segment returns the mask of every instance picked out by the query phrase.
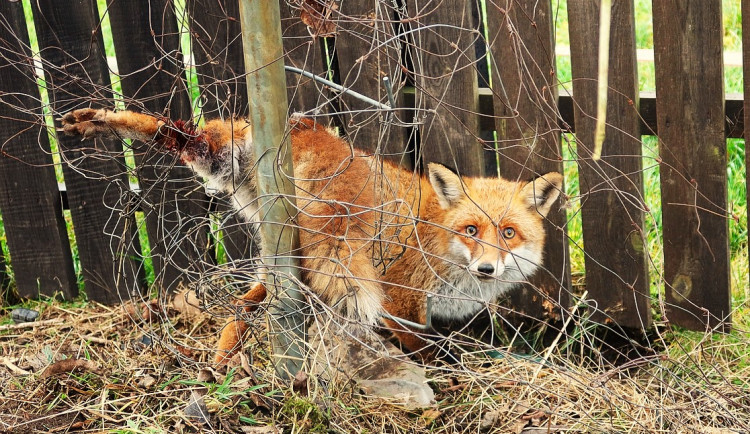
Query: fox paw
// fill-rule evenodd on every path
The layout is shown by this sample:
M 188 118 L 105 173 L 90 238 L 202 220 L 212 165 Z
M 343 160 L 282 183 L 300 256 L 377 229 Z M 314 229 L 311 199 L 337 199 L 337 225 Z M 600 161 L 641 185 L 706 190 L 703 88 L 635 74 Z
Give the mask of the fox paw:
M 112 136 L 113 132 L 109 125 L 105 122 L 106 110 L 104 109 L 83 108 L 69 112 L 62 116 L 61 120 L 62 124 L 61 131 L 70 136 L 80 136 L 84 139 L 107 136 Z

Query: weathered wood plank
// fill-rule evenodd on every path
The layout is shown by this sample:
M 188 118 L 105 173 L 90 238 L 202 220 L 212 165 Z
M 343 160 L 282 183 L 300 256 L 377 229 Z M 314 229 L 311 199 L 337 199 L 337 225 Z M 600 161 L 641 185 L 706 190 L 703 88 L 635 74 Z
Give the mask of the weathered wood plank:
M 609 83 L 606 136 L 600 161 L 591 160 L 596 120 L 599 29 L 599 2 L 595 0 L 579 0 L 568 4 L 573 86 L 575 97 L 576 136 L 582 208 L 583 235 L 585 254 L 586 286 L 589 295 L 596 303 L 598 309 L 593 316 L 594 320 L 605 324 L 613 322 L 620 326 L 645 330 L 651 323 L 649 285 L 643 228 L 644 210 L 643 197 L 642 156 L 638 112 L 638 83 L 634 28 L 634 6 L 632 0 L 613 2 L 609 60 Z
M 704 330 L 708 327 L 730 326 L 730 301 L 728 223 L 726 216 L 727 194 L 725 127 L 724 123 L 721 1 L 716 0 L 700 1 L 659 0 L 653 2 L 657 106 L 657 120 L 659 128 L 661 162 L 660 167 L 663 219 L 664 269 L 667 307 L 666 318 L 673 323 L 696 330 Z
M 457 169 L 461 175 L 478 176 L 485 172 L 483 147 L 479 140 L 477 71 L 475 64 L 475 43 L 480 34 L 476 30 L 479 25 L 472 20 L 472 2 L 441 2 L 437 8 L 432 2 L 423 4 L 411 0 L 407 4 L 409 17 L 406 23 L 408 30 L 414 30 L 411 34 L 413 44 L 407 50 L 407 56 L 412 59 L 413 68 L 411 72 L 415 86 L 415 119 L 423 123 L 420 129 L 419 159 L 424 165 L 428 162 L 438 162 Z
M 336 53 L 341 85 L 388 105 L 389 103 L 386 89 L 382 78 L 387 77 L 392 84 L 394 97 L 397 107 L 403 107 L 403 95 L 400 91 L 403 86 L 401 39 L 396 37 L 393 17 L 394 11 L 390 2 L 375 1 L 377 2 L 346 2 L 341 4 L 339 18 L 337 22 Z M 407 127 L 401 126 L 394 122 L 404 117 L 403 111 L 391 112 L 382 110 L 344 93 L 341 97 L 343 116 L 345 120 L 344 128 L 348 138 L 354 146 L 367 151 L 376 152 L 396 162 L 401 162 L 403 167 L 410 168 L 412 164 L 410 156 L 403 154 L 406 150 Z
M 120 143 L 113 140 L 86 140 L 58 135 L 58 144 L 64 161 L 63 170 L 86 291 L 89 299 L 105 303 L 117 303 L 126 293 L 139 292 L 142 286 L 142 271 L 135 259 L 139 253 L 138 240 L 132 215 L 123 200 L 128 198 L 129 185 L 123 169 L 124 165 Z M 54 0 L 40 0 L 31 3 L 52 110 L 56 118 L 73 109 L 89 106 L 112 106 L 112 95 L 96 4 L 94 0 L 75 0 L 62 9 Z
M 202 114 L 205 119 L 221 117 L 227 119 L 248 114 L 247 87 L 244 72 L 243 54 L 238 0 L 187 0 L 186 6 L 189 19 L 192 47 L 201 92 Z M 221 220 L 222 240 L 229 260 L 238 260 L 252 258 L 254 246 L 251 228 L 237 216 L 225 200 L 219 211 L 225 213 Z
M 27 30 L 22 3 L 2 2 L 0 6 L 0 209 L 6 234 L 8 247 L 12 260 L 18 294 L 23 297 L 51 296 L 58 292 L 68 299 L 76 296 L 78 292 L 72 258 L 55 177 L 49 142 L 40 104 L 40 94 L 30 60 L 31 56 Z M 0 266 L 0 295 L 4 291 L 5 261 Z
M 195 60 L 199 83 L 201 88 L 202 110 L 205 118 L 240 116 L 247 114 L 247 90 L 244 75 L 243 54 L 238 0 L 187 0 L 186 5 L 189 21 L 193 55 Z
M 551 6 L 549 1 L 533 2 L 507 0 L 487 5 L 489 45 L 492 56 L 492 74 L 500 174 L 507 179 L 529 180 L 546 172 L 563 172 L 557 112 L 555 108 L 557 97 L 557 87 L 554 75 L 555 69 Z M 555 206 L 544 224 L 547 236 L 543 269 L 521 290 L 512 295 L 510 303 L 521 316 L 559 318 L 559 309 L 567 307 L 569 300 L 570 270 L 565 211 Z
M 285 0 L 280 0 L 280 6 L 283 50 L 284 48 L 285 65 L 293 66 L 325 78 L 328 69 L 324 55 L 321 39 L 312 37 L 307 26 L 300 20 L 300 11 L 292 6 Z M 326 100 L 323 96 L 322 86 L 318 83 L 311 79 L 295 73 L 286 72 L 287 96 L 290 113 L 301 112 L 311 115 L 316 115 L 324 112 L 327 105 Z
M 190 99 L 185 81 L 177 22 L 171 3 L 165 0 L 152 0 L 134 3 L 122 0 L 108 1 L 108 10 L 126 108 L 149 112 L 173 119 L 188 119 L 192 117 Z M 172 291 L 186 276 L 183 270 L 206 256 L 208 223 L 205 194 L 190 170 L 179 163 L 172 155 L 159 152 L 151 147 L 135 143 L 134 153 L 140 187 L 146 204 L 140 208 L 144 210 L 157 287 Z

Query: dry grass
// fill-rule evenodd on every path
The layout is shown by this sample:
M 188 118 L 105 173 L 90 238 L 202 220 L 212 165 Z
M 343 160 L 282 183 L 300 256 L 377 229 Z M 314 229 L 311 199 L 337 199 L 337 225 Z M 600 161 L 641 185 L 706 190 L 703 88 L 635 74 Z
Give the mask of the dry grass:
M 664 332 L 660 338 L 661 351 L 644 354 L 616 367 L 592 355 L 601 345 L 594 334 L 580 333 L 559 339 L 557 348 L 569 350 L 550 352 L 546 361 L 507 354 L 496 358 L 467 354 L 462 364 L 428 370 L 438 400 L 432 409 L 411 411 L 362 394 L 353 383 L 335 384 L 310 379 L 306 388 L 277 380 L 268 361 L 263 318 L 255 317 L 255 332 L 245 359 L 228 373 L 214 370 L 207 364 L 221 322 L 206 314 L 192 315 L 171 310 L 168 320 L 153 314 L 150 322 L 130 320 L 134 311 L 91 304 L 77 308 L 57 303 L 39 303 L 34 306 L 42 310 L 41 326 L 0 330 L 0 430 L 11 432 L 283 432 L 496 432 L 509 433 L 590 432 L 748 432 L 750 425 L 750 361 L 747 351 L 750 335 L 739 329 L 727 335 Z M 186 407 L 199 396 L 210 416 L 202 423 Z M 589 343 L 573 351 L 572 338 Z M 589 357 L 574 355 L 584 346 Z

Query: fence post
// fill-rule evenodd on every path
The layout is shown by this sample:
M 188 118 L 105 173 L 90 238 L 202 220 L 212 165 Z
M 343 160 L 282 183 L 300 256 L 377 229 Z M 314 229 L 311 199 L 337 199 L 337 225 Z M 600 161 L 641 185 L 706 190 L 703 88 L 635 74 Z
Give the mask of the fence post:
M 293 377 L 300 369 L 303 361 L 302 350 L 306 336 L 304 317 L 302 311 L 304 301 L 296 283 L 299 279 L 299 266 L 292 254 L 299 244 L 297 229 L 290 223 L 296 214 L 294 200 L 295 188 L 287 176 L 293 173 L 290 140 L 285 134 L 287 113 L 286 76 L 284 71 L 279 2 L 264 0 L 240 0 L 240 16 L 249 104 L 249 118 L 251 123 L 254 150 L 259 159 L 256 169 L 257 186 L 261 208 L 259 213 L 262 223 L 260 229 L 262 251 L 269 271 L 267 282 L 268 288 L 275 300 L 270 311 L 271 338 L 277 374 L 283 378 Z

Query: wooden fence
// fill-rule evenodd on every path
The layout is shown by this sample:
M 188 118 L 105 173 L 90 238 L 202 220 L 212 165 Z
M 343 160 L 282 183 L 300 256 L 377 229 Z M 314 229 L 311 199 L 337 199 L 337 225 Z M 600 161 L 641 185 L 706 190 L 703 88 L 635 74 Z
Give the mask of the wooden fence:
M 578 146 L 587 291 L 598 307 L 597 319 L 629 328 L 646 328 L 651 320 L 648 258 L 645 250 L 641 134 L 658 134 L 661 140 L 661 185 L 666 316 L 671 322 L 698 330 L 730 324 L 730 295 L 727 205 L 726 138 L 743 136 L 742 99 L 724 100 L 720 1 L 654 2 L 654 40 L 658 99 L 637 93 L 633 0 L 614 1 L 610 58 L 609 124 L 602 160 L 592 161 L 586 149 L 593 142 L 598 34 L 598 1 L 568 1 L 574 98 L 558 91 L 554 64 L 553 11 L 549 2 L 509 0 L 486 2 L 486 41 L 481 11 L 474 2 L 420 2 L 405 0 L 394 9 L 392 1 L 345 1 L 330 11 L 311 1 L 294 2 L 306 15 L 282 0 L 285 63 L 335 80 L 347 87 L 386 103 L 383 76 L 394 82 L 398 122 L 384 122 L 384 114 L 345 94 L 338 95 L 309 79 L 288 73 L 290 110 L 329 113 L 334 123 L 357 147 L 383 152 L 409 166 L 439 160 L 469 175 L 496 175 L 522 180 L 547 171 L 562 171 L 561 133 L 575 131 Z M 78 290 L 47 133 L 42 124 L 41 99 L 21 1 L 0 3 L 0 204 L 17 290 L 24 298 L 60 292 L 71 298 Z M 119 141 L 103 141 L 98 148 L 58 134 L 57 145 L 64 160 L 76 162 L 62 167 L 87 298 L 107 303 L 120 301 L 117 288 L 142 291 L 143 273 L 133 214 L 119 215 L 112 210 L 127 207 L 129 187 Z M 131 2 L 114 0 L 107 3 L 124 101 L 129 107 L 187 119 L 192 112 L 180 46 L 180 34 L 174 4 L 166 0 Z M 110 106 L 114 104 L 96 0 L 78 0 L 64 9 L 52 0 L 31 1 L 45 86 L 54 116 L 82 106 Z M 185 278 L 188 264 L 211 257 L 206 227 L 190 217 L 207 215 L 205 196 L 185 170 L 160 153 L 135 152 L 141 202 L 154 206 L 144 211 L 154 267 L 167 290 Z M 205 117 L 243 115 L 247 106 L 237 2 L 230 0 L 187 0 L 186 8 L 194 61 Z M 533 317 L 558 316 L 561 312 L 548 306 L 568 306 L 571 280 L 565 210 L 550 215 L 544 271 L 510 300 L 515 310 Z M 224 221 L 229 256 L 248 256 L 248 237 L 239 221 Z M 743 32 L 745 60 L 750 59 L 749 30 Z M 104 152 L 112 157 L 92 158 Z

